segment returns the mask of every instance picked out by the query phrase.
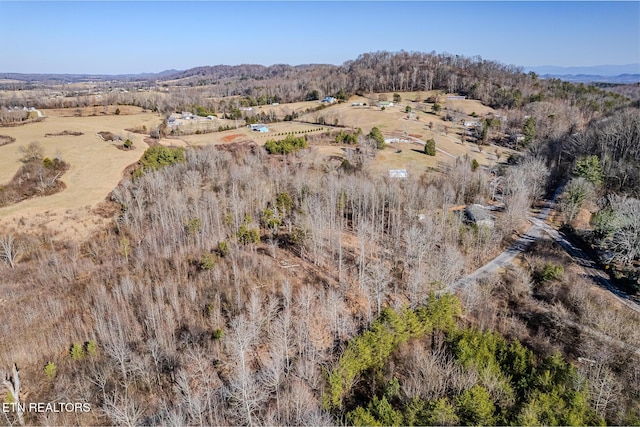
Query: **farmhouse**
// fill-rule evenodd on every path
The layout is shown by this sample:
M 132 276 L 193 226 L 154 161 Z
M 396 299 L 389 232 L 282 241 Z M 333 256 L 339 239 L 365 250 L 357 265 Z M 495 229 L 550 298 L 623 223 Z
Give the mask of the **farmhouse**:
M 335 103 L 337 100 L 337 99 L 333 97 L 328 96 L 321 100 L 321 102 L 331 104 Z

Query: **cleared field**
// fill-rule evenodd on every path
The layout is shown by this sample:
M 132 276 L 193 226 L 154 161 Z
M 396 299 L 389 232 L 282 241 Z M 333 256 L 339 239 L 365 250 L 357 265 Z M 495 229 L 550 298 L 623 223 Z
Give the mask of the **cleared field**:
M 125 168 L 139 159 L 147 147 L 143 135 L 131 133 L 125 130 L 146 126 L 149 130 L 159 125 L 162 119 L 159 115 L 147 112 L 137 107 L 123 106 L 109 106 L 78 109 L 43 110 L 46 120 L 17 127 L 2 128 L 1 133 L 17 140 L 13 143 L 0 147 L 0 184 L 9 181 L 21 165 L 18 149 L 38 140 L 44 149 L 44 155 L 51 158 L 60 154 L 72 167 L 61 179 L 68 187 L 58 194 L 29 200 L 0 209 L 0 228 L 22 231 L 46 229 L 55 235 L 85 236 L 105 220 L 92 212 L 117 185 Z M 347 128 L 318 125 L 298 121 L 267 124 L 271 131 L 267 133 L 254 132 L 239 122 L 236 130 L 234 120 L 212 120 L 211 125 L 229 124 L 235 127 L 227 131 L 171 137 L 160 140 L 162 145 L 193 146 L 251 142 L 262 146 L 269 139 L 282 139 L 288 132 L 300 136 L 333 130 L 362 128 L 366 135 L 373 126 L 378 127 L 386 138 L 415 138 L 421 142 L 434 137 L 438 151 L 434 157 L 424 155 L 422 143 L 396 142 L 388 145 L 386 149 L 378 152 L 370 167 L 373 174 L 387 175 L 389 169 L 405 169 L 414 176 L 434 170 L 457 157 L 466 155 L 484 165 L 494 165 L 500 158 L 503 162 L 512 151 L 494 146 L 478 148 L 476 144 L 460 142 L 461 123 L 445 122 L 442 115 L 436 115 L 430 112 L 431 105 L 420 102 L 430 96 L 429 92 L 401 93 L 402 102 L 382 110 L 374 106 L 352 106 L 352 102 L 371 104 L 371 98 L 355 96 L 348 101 L 305 114 L 300 114 L 321 104 L 315 101 L 270 106 L 254 107 L 254 113 L 274 111 L 279 117 L 297 111 L 300 115 L 299 120 L 312 122 L 322 117 L 328 125 L 336 123 Z M 308 152 L 313 164 L 320 166 L 331 164 L 337 166 L 348 147 L 314 143 Z M 473 112 L 483 116 L 494 111 L 473 100 L 448 101 L 447 108 L 459 110 L 468 115 Z M 119 150 L 114 143 L 104 141 L 96 134 L 103 131 L 133 140 L 135 149 L 130 151 Z M 415 113 L 410 117 L 405 111 L 406 106 L 411 106 Z M 62 134 L 45 138 L 45 134 Z M 116 108 L 120 109 L 119 116 L 114 114 Z M 388 100 L 394 96 L 386 93 Z M 83 133 L 76 136 L 70 133 Z
M 199 117 L 197 116 L 193 119 L 176 119 L 177 126 L 169 128 L 175 136 L 183 136 L 193 134 L 195 134 L 198 130 L 205 133 L 212 133 L 216 131 L 221 127 L 229 127 L 233 128 L 237 125 L 242 127 L 243 120 L 234 121 L 236 120 L 214 118 L 216 119 L 211 120 L 204 117 Z
M 422 173 L 427 170 L 437 168 L 439 164 L 449 162 L 455 157 L 467 155 L 472 159 L 476 159 L 481 165 L 493 165 L 499 160 L 494 151 L 498 150 L 500 158 L 504 160 L 511 151 L 501 147 L 489 146 L 480 151 L 475 143 L 460 143 L 461 124 L 445 121 L 442 114 L 416 112 L 410 120 L 405 110 L 407 105 L 416 111 L 417 107 L 430 111 L 431 104 L 415 103 L 414 99 L 423 100 L 432 92 L 400 93 L 403 100 L 398 104 L 383 110 L 371 105 L 371 101 L 368 97 L 354 96 L 345 102 L 329 106 L 319 111 L 302 114 L 298 119 L 311 122 L 322 116 L 327 124 L 339 123 L 348 130 L 360 127 L 366 134 L 374 127 L 378 127 L 387 138 L 412 136 L 423 141 L 432 138 L 436 140 L 437 148 L 446 152 L 438 151 L 435 157 L 429 157 L 419 152 L 424 147 L 420 144 L 395 144 L 380 152 L 371 166 L 377 173 L 387 173 L 388 169 L 402 168 L 411 169 L 416 173 Z M 261 146 L 269 139 L 283 138 L 287 132 L 299 132 L 295 135 L 304 135 L 303 131 L 310 130 L 312 134 L 341 128 L 296 122 L 280 122 L 267 125 L 271 128 L 269 133 L 253 132 L 246 127 L 203 135 L 189 135 L 161 142 L 165 144 L 184 145 L 214 145 L 235 142 L 253 142 Z M 462 100 L 449 107 L 479 114 L 488 114 L 495 111 L 474 100 Z M 279 108 L 278 113 L 294 111 L 302 111 L 319 105 L 317 101 L 280 105 L 267 108 Z M 334 146 L 321 146 L 317 144 L 313 147 L 317 155 L 336 156 L 344 156 L 344 151 Z M 366 106 L 352 106 L 353 103 L 366 103 Z M 388 93 L 387 98 L 392 99 L 393 93 Z M 401 154 L 395 152 L 402 149 Z
M 259 114 L 262 112 L 268 114 L 272 112 L 281 117 L 288 114 L 296 113 L 300 114 L 309 109 L 314 109 L 322 104 L 318 101 L 305 101 L 301 102 L 291 103 L 274 105 L 256 106 L 252 107 L 254 113 Z
M 98 116 L 115 115 L 116 110 L 120 111 L 119 116 L 132 115 L 136 115 L 146 113 L 142 108 L 134 106 L 116 105 L 109 105 L 107 106 L 99 106 L 76 108 L 62 108 L 41 110 L 46 117 L 81 117 Z
M 459 111 L 465 114 L 470 115 L 474 113 L 481 116 L 485 116 L 491 113 L 495 113 L 495 111 L 490 107 L 483 105 L 480 101 L 474 100 L 444 100 L 444 106 L 450 109 L 454 110 Z
M 431 93 L 425 92 L 418 93 L 400 93 L 403 100 L 398 104 L 381 110 L 376 107 L 366 106 L 352 106 L 353 103 L 370 103 L 369 99 L 365 97 L 354 96 L 347 102 L 331 106 L 318 112 L 310 113 L 301 118 L 305 120 L 315 120 L 316 116 L 322 115 L 328 123 L 332 123 L 334 119 L 338 119 L 339 123 L 350 128 L 362 128 L 365 133 L 369 132 L 372 127 L 378 127 L 386 138 L 414 136 L 424 141 L 431 138 L 435 139 L 438 148 L 445 151 L 454 157 L 468 155 L 483 165 L 489 165 L 498 161 L 495 152 L 496 148 L 502 160 L 513 151 L 500 147 L 491 146 L 484 147 L 481 153 L 475 143 L 460 143 L 461 124 L 445 121 L 442 116 L 431 113 L 416 112 L 410 120 L 405 110 L 406 106 L 411 106 L 414 110 L 416 103 L 410 100 L 415 99 L 419 94 L 422 99 Z M 479 101 L 471 100 L 453 101 L 460 104 L 455 107 L 473 112 L 485 114 L 496 113 L 493 109 L 482 105 Z M 448 161 L 449 156 L 439 151 L 435 157 L 436 161 Z M 406 156 L 392 156 L 388 158 L 383 155 L 380 159 L 392 160 L 398 167 L 398 159 Z M 420 107 L 430 110 L 432 104 L 424 104 Z M 420 148 L 418 144 L 412 144 L 413 148 Z M 392 99 L 392 94 L 387 94 L 388 99 Z M 434 163 L 424 167 L 435 167 Z
M 261 133 L 252 131 L 245 126 L 240 126 L 236 129 L 232 129 L 227 131 L 196 135 L 187 135 L 177 137 L 177 140 L 182 141 L 187 145 L 193 145 L 197 146 L 204 145 L 217 145 L 232 142 L 253 142 L 259 145 L 264 145 L 268 139 L 280 139 L 284 138 L 286 133 L 294 132 L 298 136 L 304 135 L 305 130 L 309 133 L 317 133 L 329 130 L 330 128 L 325 126 L 294 122 L 277 122 L 279 123 L 267 124 L 270 130 L 268 133 Z M 171 145 L 176 139 L 160 141 L 166 145 Z
M 423 153 L 423 148 L 420 144 L 402 143 L 394 143 L 388 145 L 386 149 L 378 152 L 375 159 L 371 164 L 371 168 L 374 173 L 381 175 L 386 175 L 390 169 L 406 169 L 409 174 L 419 176 L 430 170 L 435 170 L 438 166 L 439 162 L 447 161 L 446 156 L 440 153 L 435 156 L 429 156 Z
M 0 208 L 0 225 L 27 231 L 35 225 L 31 221 L 44 215 L 48 218 L 52 216 L 75 218 L 78 223 L 82 222 L 75 210 L 85 210 L 102 202 L 122 178 L 123 170 L 129 165 L 137 161 L 148 146 L 143 140 L 145 135 L 129 133 L 124 129 L 145 125 L 150 128 L 159 124 L 161 119 L 157 114 L 143 113 L 113 116 L 65 117 L 50 116 L 45 109 L 46 121 L 16 127 L 2 128 L 2 133 L 16 138 L 16 142 L 5 146 L 0 146 L 0 183 L 8 182 L 21 165 L 19 147 L 27 146 L 31 141 L 39 141 L 44 150 L 44 156 L 52 158 L 60 154 L 64 160 L 70 164 L 70 169 L 61 179 L 66 185 L 66 189 L 59 193 L 45 197 L 31 199 L 12 205 Z M 116 144 L 103 141 L 96 133 L 101 131 L 107 131 L 133 140 L 135 149 L 128 151 L 117 149 Z M 51 137 L 43 137 L 48 133 L 61 133 L 65 131 L 82 132 L 80 136 L 67 135 Z M 60 222 L 48 221 L 57 233 L 63 227 Z

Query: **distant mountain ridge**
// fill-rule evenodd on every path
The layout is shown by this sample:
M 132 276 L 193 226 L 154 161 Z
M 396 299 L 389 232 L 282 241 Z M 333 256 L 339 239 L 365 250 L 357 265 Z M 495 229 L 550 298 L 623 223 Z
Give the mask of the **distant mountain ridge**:
M 632 63 L 634 64 L 616 65 L 575 66 L 571 67 L 550 66 L 552 65 L 523 67 L 526 72 L 532 71 L 540 75 L 585 75 L 608 76 L 616 76 L 624 74 L 640 74 L 640 63 Z
M 181 70 L 171 69 L 156 73 L 120 74 L 116 75 L 83 73 L 77 74 L 35 73 L 0 73 L 0 79 L 5 79 L 16 80 L 25 82 L 58 81 L 66 83 L 89 81 L 104 81 L 123 80 L 127 81 L 146 80 L 159 79 L 178 74 Z
M 539 76 L 544 79 L 554 78 L 574 83 L 601 83 L 624 84 L 640 83 L 640 74 L 622 74 L 615 76 L 591 75 L 582 74 L 574 75 L 563 75 L 545 74 Z
M 61 74 L 51 73 L 0 73 L 0 79 L 8 79 L 29 82 L 56 81 L 65 83 L 95 81 L 143 81 L 193 78 L 199 76 L 213 78 L 223 78 L 238 75 L 245 75 L 260 74 L 268 76 L 295 70 L 308 70 L 314 68 L 334 69 L 340 67 L 326 64 L 306 64 L 293 66 L 285 64 L 277 64 L 269 66 L 254 64 L 244 64 L 235 66 L 221 65 L 196 67 L 186 70 L 179 70 L 171 69 L 156 73 L 120 74 L 115 75 L 83 73 L 74 74 L 68 73 Z M 640 63 L 619 65 L 602 65 L 565 67 L 549 65 L 522 67 L 525 72 L 534 72 L 542 78 L 556 78 L 566 81 L 577 83 L 609 83 L 624 84 L 640 82 Z
M 524 67 L 526 72 L 534 72 L 542 78 L 555 78 L 575 83 L 605 83 L 626 84 L 640 82 L 640 63 L 635 64 L 615 65 L 605 65 L 570 67 L 548 66 Z

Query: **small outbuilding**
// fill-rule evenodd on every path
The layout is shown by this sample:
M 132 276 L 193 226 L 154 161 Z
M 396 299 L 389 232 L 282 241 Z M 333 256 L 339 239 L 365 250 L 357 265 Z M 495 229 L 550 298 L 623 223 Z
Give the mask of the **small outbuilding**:
M 405 179 L 409 178 L 408 177 L 408 173 L 406 169 L 398 169 L 394 170 L 389 170 L 388 173 L 390 178 Z
M 479 204 L 470 204 L 464 208 L 464 212 L 466 221 L 470 223 L 475 224 L 480 227 L 481 226 L 492 228 L 494 227 L 494 222 L 493 218 L 485 207 Z
M 262 124 L 251 124 L 248 126 L 252 131 L 264 133 L 269 132 L 269 128 L 266 125 Z

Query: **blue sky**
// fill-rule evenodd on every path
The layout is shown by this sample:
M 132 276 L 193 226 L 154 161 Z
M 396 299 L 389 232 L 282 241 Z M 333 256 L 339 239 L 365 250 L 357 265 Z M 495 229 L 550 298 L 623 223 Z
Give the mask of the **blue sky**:
M 15 2 L 0 0 L 0 39 L 4 41 L 0 54 L 0 72 L 45 73 L 97 73 L 106 74 L 152 72 L 205 65 L 253 63 L 267 65 L 282 63 L 292 64 L 323 63 L 340 64 L 363 53 L 381 50 L 398 51 L 445 52 L 467 56 L 475 56 L 520 66 L 579 66 L 640 63 L 640 2 L 554 2 L 485 1 L 463 2 L 414 1 L 406 2 L 367 1 L 345 2 L 341 1 L 233 2 L 208 1 L 188 2 L 171 1 Z

